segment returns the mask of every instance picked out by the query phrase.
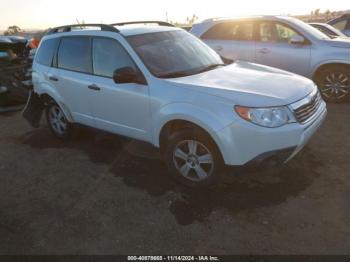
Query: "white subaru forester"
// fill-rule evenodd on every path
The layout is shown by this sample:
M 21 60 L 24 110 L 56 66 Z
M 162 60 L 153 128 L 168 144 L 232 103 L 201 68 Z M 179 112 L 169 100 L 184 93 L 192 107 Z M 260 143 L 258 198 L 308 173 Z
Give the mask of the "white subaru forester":
M 34 92 L 30 96 L 24 115 L 33 125 L 38 126 L 38 108 L 45 108 L 48 124 L 53 134 L 60 138 L 70 137 L 73 124 L 80 124 L 151 143 L 160 149 L 172 174 L 188 186 L 204 186 L 218 181 L 223 166 L 248 166 L 272 161 L 285 163 L 299 152 L 322 123 L 326 115 L 326 106 L 313 82 L 303 77 L 277 69 L 245 62 L 231 61 L 226 63 L 210 48 L 200 40 L 188 33 L 163 22 L 158 22 L 157 27 L 148 21 L 108 25 L 90 24 L 59 27 L 51 30 L 43 39 L 34 60 L 33 69 Z

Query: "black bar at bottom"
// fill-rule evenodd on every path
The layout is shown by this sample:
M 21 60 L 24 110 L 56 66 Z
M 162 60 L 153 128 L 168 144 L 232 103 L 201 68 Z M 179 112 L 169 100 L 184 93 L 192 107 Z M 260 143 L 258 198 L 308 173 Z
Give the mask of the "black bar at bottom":
M 125 255 L 103 255 L 99 256 L 95 255 L 44 255 L 40 256 L 34 255 L 0 255 L 0 261 L 3 262 L 74 262 L 122 262 L 137 261 L 146 262 L 150 261 L 173 262 L 191 261 L 235 262 L 346 262 L 350 261 L 350 255 L 264 255 L 259 256 L 249 255 L 226 255 L 222 256 L 208 255 L 188 255 L 184 256 L 178 255 Z

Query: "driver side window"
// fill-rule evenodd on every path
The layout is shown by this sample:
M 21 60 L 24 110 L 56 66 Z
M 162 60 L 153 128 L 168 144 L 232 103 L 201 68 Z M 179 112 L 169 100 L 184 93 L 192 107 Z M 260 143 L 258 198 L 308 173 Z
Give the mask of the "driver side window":
M 293 36 L 298 35 L 298 33 L 289 27 L 286 26 L 282 24 L 269 22 L 262 22 L 264 23 L 260 23 L 259 28 L 260 37 L 260 41 L 265 42 L 287 43 L 290 41 Z
M 288 43 L 292 38 L 294 36 L 299 34 L 294 31 L 294 30 L 289 27 L 285 26 L 281 24 L 274 24 L 276 25 L 277 37 L 277 41 L 280 42 Z
M 102 38 L 93 38 L 93 70 L 94 74 L 100 76 L 105 77 L 112 78 L 115 70 L 125 67 L 133 67 L 136 71 L 136 66 L 132 59 L 123 46 L 114 39 Z

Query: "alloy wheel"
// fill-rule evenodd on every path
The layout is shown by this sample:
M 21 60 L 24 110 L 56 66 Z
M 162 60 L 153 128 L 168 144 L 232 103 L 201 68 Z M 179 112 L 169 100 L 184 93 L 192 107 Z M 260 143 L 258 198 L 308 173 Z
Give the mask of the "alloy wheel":
M 208 148 L 200 142 L 193 140 L 186 140 L 178 143 L 173 152 L 173 158 L 174 164 L 179 173 L 184 177 L 194 182 L 197 182 L 205 180 L 213 173 L 214 167 L 214 159 L 212 154 Z
M 67 127 L 67 122 L 65 117 L 61 109 L 56 105 L 53 105 L 49 110 L 49 115 L 48 113 L 50 123 L 53 130 L 59 135 L 63 135 L 66 133 Z
M 323 83 L 321 85 L 320 90 L 322 94 L 325 98 L 336 99 L 340 99 L 348 95 L 350 91 L 350 77 L 344 73 L 340 72 L 333 72 L 325 76 Z

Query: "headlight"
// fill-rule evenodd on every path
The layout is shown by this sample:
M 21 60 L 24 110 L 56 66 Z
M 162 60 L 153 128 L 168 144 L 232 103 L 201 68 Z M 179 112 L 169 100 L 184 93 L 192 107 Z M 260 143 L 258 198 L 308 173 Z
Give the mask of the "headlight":
M 282 126 L 291 123 L 296 122 L 295 118 L 289 108 L 285 106 L 278 107 L 260 108 L 252 108 L 239 106 L 235 106 L 235 110 L 239 116 L 248 121 L 255 124 L 260 126 L 273 128 Z

